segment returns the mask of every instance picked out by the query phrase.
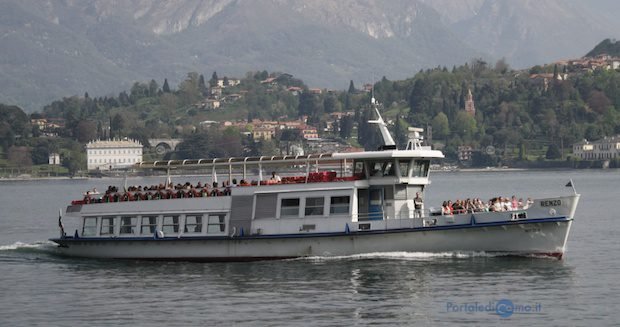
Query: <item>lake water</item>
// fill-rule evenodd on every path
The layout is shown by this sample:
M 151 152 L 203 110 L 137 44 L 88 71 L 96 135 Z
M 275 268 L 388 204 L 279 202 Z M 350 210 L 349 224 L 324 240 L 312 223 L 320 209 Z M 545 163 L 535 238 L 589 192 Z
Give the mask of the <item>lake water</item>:
M 620 319 L 620 283 L 617 276 L 620 269 L 620 217 L 614 212 L 619 199 L 620 171 L 616 170 L 569 171 L 524 171 L 432 173 L 433 184 L 427 190 L 426 206 L 440 205 L 442 200 L 471 197 L 491 198 L 495 196 L 540 197 L 566 194 L 573 191 L 564 185 L 571 179 L 582 196 L 563 260 L 492 256 L 481 253 L 386 253 L 337 258 L 312 258 L 293 260 L 246 263 L 180 263 L 70 259 L 52 255 L 54 245 L 46 239 L 58 236 L 57 223 L 58 210 L 93 186 L 103 191 L 109 184 L 122 185 L 122 180 L 109 179 L 0 182 L 0 326 L 112 326 L 267 325 L 303 326 L 310 325 L 431 325 L 466 324 L 471 326 L 509 324 L 536 326 L 563 325 L 617 325 Z M 512 302 L 516 312 L 503 318 L 496 313 L 496 305 Z M 130 184 L 149 184 L 145 179 L 129 179 Z

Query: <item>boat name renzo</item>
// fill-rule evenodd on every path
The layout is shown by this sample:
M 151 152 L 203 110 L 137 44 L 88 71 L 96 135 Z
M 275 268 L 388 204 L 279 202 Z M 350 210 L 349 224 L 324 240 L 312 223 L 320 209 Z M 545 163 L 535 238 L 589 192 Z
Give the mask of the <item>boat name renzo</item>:
M 560 199 L 557 199 L 553 200 L 546 200 L 540 201 L 540 206 L 543 207 L 552 207 L 561 206 L 562 204 L 562 203 Z

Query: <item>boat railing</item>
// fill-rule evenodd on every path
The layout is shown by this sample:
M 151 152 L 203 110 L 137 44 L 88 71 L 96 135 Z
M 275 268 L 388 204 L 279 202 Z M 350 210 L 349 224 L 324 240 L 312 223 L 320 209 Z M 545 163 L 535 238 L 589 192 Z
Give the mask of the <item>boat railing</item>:
M 256 180 L 247 182 L 243 180 L 238 185 L 234 186 L 230 185 L 218 188 L 203 187 L 205 188 L 175 189 L 168 188 L 152 190 L 134 191 L 107 192 L 100 197 L 95 194 L 86 194 L 82 200 L 76 200 L 72 201 L 71 205 L 80 205 L 96 203 L 103 203 L 150 200 L 156 200 L 207 197 L 222 196 L 229 196 L 232 192 L 232 188 L 237 187 L 266 186 L 274 185 L 291 184 L 320 183 L 354 181 L 364 179 L 360 174 L 341 177 L 335 172 L 331 171 L 322 171 L 320 172 L 311 172 L 307 175 L 291 176 L 282 177 L 281 181 L 269 180 L 256 181 Z
M 194 198 L 206 197 L 227 196 L 231 194 L 230 188 L 194 188 L 190 189 L 164 189 L 158 190 L 109 192 L 99 197 L 92 195 L 87 195 L 81 200 L 76 200 L 72 201 L 71 205 L 78 205 L 98 203 L 125 202 L 130 201 L 160 200 L 171 199 Z
M 379 211 L 368 213 L 360 213 L 355 215 L 358 221 L 386 220 L 401 220 L 421 218 L 427 218 L 433 215 L 433 209 L 425 209 L 420 211 L 414 210 L 402 211 L 391 216 L 388 212 L 383 211 Z

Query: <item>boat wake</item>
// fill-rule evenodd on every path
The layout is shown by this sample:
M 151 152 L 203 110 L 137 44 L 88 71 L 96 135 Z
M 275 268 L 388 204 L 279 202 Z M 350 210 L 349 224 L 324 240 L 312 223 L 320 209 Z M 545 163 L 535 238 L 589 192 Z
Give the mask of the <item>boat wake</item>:
M 30 252 L 34 253 L 39 252 L 53 253 L 57 247 L 56 243 L 49 241 L 42 241 L 31 243 L 18 242 L 8 245 L 0 245 L 0 252 Z
M 374 259 L 393 260 L 428 261 L 438 259 L 465 259 L 479 257 L 500 257 L 506 254 L 481 252 L 421 252 L 402 252 L 381 252 L 360 254 L 341 256 L 331 256 L 327 255 L 323 256 L 312 256 L 293 259 L 292 260 L 326 261 L 333 260 L 370 260 Z

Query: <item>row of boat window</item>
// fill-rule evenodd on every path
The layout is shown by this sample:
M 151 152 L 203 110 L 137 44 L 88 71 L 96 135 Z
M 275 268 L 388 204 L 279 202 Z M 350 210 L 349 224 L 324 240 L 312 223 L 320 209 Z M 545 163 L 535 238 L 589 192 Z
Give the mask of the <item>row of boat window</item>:
M 131 236 L 146 235 L 151 236 L 160 230 L 164 235 L 173 234 L 179 234 L 181 230 L 183 234 L 212 234 L 216 235 L 224 233 L 226 228 L 224 213 L 213 213 L 211 214 L 203 214 L 167 215 L 119 216 L 84 217 L 84 222 L 82 230 L 82 236 L 112 236 L 116 235 L 125 236 Z
M 430 160 L 406 160 L 389 160 L 359 161 L 355 162 L 354 173 L 364 175 L 364 167 L 363 165 L 365 162 L 368 175 L 373 177 L 392 176 L 409 177 L 407 176 L 416 177 L 426 177 L 428 174 L 430 164 Z
M 303 216 L 323 216 L 325 211 L 325 197 L 308 197 L 304 198 L 287 198 L 281 199 L 280 213 L 280 217 L 299 217 L 301 208 L 304 207 Z M 331 196 L 329 202 L 329 215 L 347 214 L 349 213 L 350 205 L 350 196 Z

